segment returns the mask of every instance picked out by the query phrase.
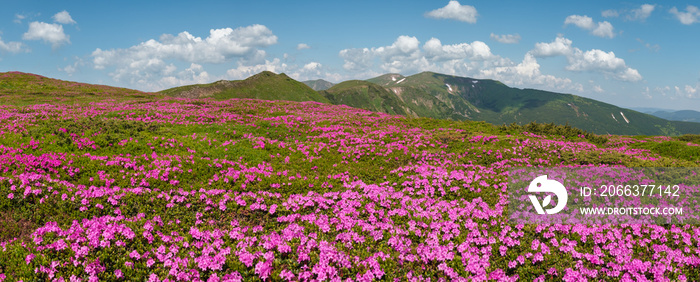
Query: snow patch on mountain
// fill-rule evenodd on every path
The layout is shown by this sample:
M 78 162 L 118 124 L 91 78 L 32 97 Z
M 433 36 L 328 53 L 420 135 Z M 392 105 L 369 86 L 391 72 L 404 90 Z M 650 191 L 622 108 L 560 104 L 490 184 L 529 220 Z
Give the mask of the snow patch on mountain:
M 620 112 L 621 115 L 628 124 L 631 123 L 629 121 L 625 116 L 623 112 Z

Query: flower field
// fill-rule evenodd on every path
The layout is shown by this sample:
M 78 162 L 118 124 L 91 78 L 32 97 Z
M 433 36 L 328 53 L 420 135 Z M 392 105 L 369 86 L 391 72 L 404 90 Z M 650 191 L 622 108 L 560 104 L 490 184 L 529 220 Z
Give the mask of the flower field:
M 561 126 L 494 126 L 478 122 L 460 122 L 426 119 L 412 119 L 327 104 L 235 99 L 225 101 L 161 98 L 148 101 L 105 100 L 78 104 L 42 104 L 0 107 L 0 281 L 145 281 L 325 281 L 452 281 L 456 280 L 549 281 L 621 280 L 626 281 L 694 281 L 700 279 L 700 227 L 688 225 L 509 225 L 507 217 L 508 168 L 534 166 L 563 167 L 608 166 L 693 167 L 700 162 L 698 138 L 594 136 Z

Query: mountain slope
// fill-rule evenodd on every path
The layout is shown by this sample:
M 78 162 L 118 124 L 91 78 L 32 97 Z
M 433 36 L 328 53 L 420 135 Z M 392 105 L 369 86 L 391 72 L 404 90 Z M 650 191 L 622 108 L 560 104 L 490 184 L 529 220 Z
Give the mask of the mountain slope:
M 89 84 L 49 78 L 36 74 L 17 72 L 0 73 L 0 104 L 9 104 L 20 105 L 42 103 L 67 103 L 96 101 L 107 98 L 118 100 L 143 99 L 150 99 L 161 95 L 151 93 L 147 93 L 136 90 L 102 85 Z
M 370 82 L 357 80 L 352 80 L 337 84 L 327 90 L 318 92 L 324 96 L 333 104 L 339 105 L 340 104 L 358 108 L 398 115 L 409 115 L 412 113 L 398 97 L 386 89 L 380 86 Z
M 334 86 L 335 84 L 331 82 L 322 79 L 318 79 L 316 80 L 312 80 L 304 81 L 302 82 L 313 89 L 313 90 L 317 91 L 326 90 Z
M 664 119 L 677 121 L 700 122 L 700 112 L 692 110 L 682 110 L 678 111 L 662 111 L 650 112 L 649 114 L 659 117 Z
M 201 98 L 208 97 L 212 97 L 219 100 L 234 98 L 249 98 L 267 100 L 310 101 L 329 103 L 327 99 L 303 83 L 297 81 L 289 77 L 285 74 L 276 74 L 267 70 L 243 80 L 229 81 L 223 80 L 208 84 L 200 84 L 177 87 L 160 91 L 163 94 L 174 97 Z
M 422 108 L 423 112 L 415 111 L 421 116 L 459 120 L 481 120 L 494 124 L 507 124 L 514 123 L 525 124 L 530 122 L 566 124 L 592 132 L 600 134 L 659 135 L 674 135 L 688 133 L 700 133 L 700 123 L 686 123 L 675 121 L 670 121 L 598 101 L 569 94 L 563 94 L 540 90 L 511 88 L 495 80 L 483 80 L 426 72 L 406 77 L 395 74 L 389 74 L 367 80 L 381 85 L 393 92 L 412 108 Z

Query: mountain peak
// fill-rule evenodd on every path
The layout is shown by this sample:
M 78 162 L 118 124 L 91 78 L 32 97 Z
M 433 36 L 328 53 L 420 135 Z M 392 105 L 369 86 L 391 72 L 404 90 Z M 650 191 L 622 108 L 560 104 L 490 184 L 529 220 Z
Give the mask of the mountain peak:
M 314 90 L 317 91 L 326 90 L 334 86 L 336 84 L 322 79 L 317 79 L 315 80 L 311 80 L 303 81 L 303 83 L 310 87 Z
M 291 78 L 283 73 L 279 74 L 269 71 L 263 71 L 244 80 L 230 81 L 221 81 L 213 83 L 182 86 L 161 91 L 161 93 L 171 96 L 180 97 L 195 98 L 212 97 L 216 99 L 245 98 L 249 98 L 267 100 L 312 101 L 328 103 L 327 99 L 306 85 Z

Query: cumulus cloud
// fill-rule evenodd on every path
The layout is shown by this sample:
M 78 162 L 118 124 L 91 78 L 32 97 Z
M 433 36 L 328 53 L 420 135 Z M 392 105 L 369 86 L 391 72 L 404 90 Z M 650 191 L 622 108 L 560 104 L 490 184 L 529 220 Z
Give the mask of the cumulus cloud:
M 656 5 L 648 4 L 644 4 L 639 7 L 639 8 L 631 10 L 629 15 L 627 17 L 628 20 L 639 21 L 643 21 L 647 19 L 655 9 Z
M 692 5 L 688 5 L 686 8 L 685 13 L 680 11 L 675 7 L 672 8 L 668 11 L 672 14 L 683 24 L 688 25 L 690 25 L 699 21 L 700 21 L 700 9 L 697 7 Z
M 197 65 L 208 63 L 224 63 L 236 57 L 241 65 L 253 65 L 265 61 L 266 54 L 263 48 L 277 43 L 277 37 L 266 27 L 262 25 L 253 25 L 245 27 L 233 28 L 211 29 L 208 37 L 204 38 L 196 37 L 185 30 L 177 35 L 164 34 L 158 40 L 152 39 L 124 49 L 94 50 L 91 55 L 94 69 L 116 68 L 110 75 L 116 81 L 128 81 L 134 84 L 144 80 L 151 81 L 161 76 L 166 76 L 176 68 L 171 62 L 176 61 L 194 64 L 189 68 L 193 71 L 197 69 Z
M 56 14 L 51 18 L 53 18 L 55 22 L 62 24 L 76 24 L 76 21 L 74 21 L 68 12 L 64 10 Z
M 578 15 L 569 15 L 565 20 L 564 24 L 567 25 L 571 24 L 575 25 L 580 28 L 590 31 L 593 35 L 601 37 L 614 38 L 614 29 L 611 23 L 606 21 L 595 23 L 591 17 Z
M 529 53 L 536 57 L 566 56 L 568 63 L 566 69 L 570 71 L 587 71 L 600 72 L 617 80 L 634 82 L 639 81 L 643 78 L 636 69 L 628 67 L 623 59 L 619 58 L 612 52 L 607 52 L 597 49 L 583 51 L 578 48 L 572 46 L 572 41 L 566 38 L 559 36 L 553 42 L 547 43 L 536 43 L 535 46 Z
M 343 67 L 347 70 L 357 71 L 367 69 L 373 66 L 376 58 L 382 60 L 382 68 L 388 71 L 393 71 L 399 69 L 405 69 L 406 63 L 413 62 L 420 56 L 420 43 L 416 37 L 402 35 L 398 37 L 392 45 L 373 48 L 364 48 L 344 49 L 339 52 L 339 56 L 345 60 Z
M 548 43 L 540 42 L 535 44 L 535 48 L 529 52 L 537 57 L 545 57 L 560 56 L 562 55 L 567 56 L 571 54 L 573 50 L 572 47 L 572 41 L 566 38 L 560 36 L 556 38 L 554 42 Z
M 35 22 L 30 23 L 28 31 L 24 33 L 22 38 L 25 40 L 42 40 L 46 43 L 51 43 L 53 48 L 57 48 L 64 44 L 70 44 L 69 36 L 64 33 L 63 26 L 59 24 L 52 24 L 41 22 Z
M 471 43 L 464 43 L 449 45 L 442 45 L 440 39 L 432 38 L 424 44 L 423 49 L 424 49 L 426 58 L 436 61 L 452 60 L 457 59 L 467 59 L 475 61 L 486 60 L 493 57 L 489 47 L 486 43 L 479 41 L 475 41 Z
M 304 65 L 303 69 L 305 70 L 309 70 L 313 71 L 314 70 L 318 70 L 321 66 L 322 68 L 322 64 L 321 64 L 317 62 L 311 62 L 309 63 Z
M 562 90 L 572 90 L 582 92 L 584 87 L 578 83 L 574 83 L 570 78 L 562 78 L 551 75 L 542 74 L 540 70 L 540 66 L 533 54 L 527 53 L 522 62 L 515 65 L 511 62 L 504 66 L 500 66 L 492 68 L 486 68 L 479 71 L 485 77 L 496 79 L 514 85 L 538 85 L 545 86 L 551 89 Z
M 491 39 L 501 43 L 508 44 L 513 44 L 517 43 L 521 40 L 521 36 L 518 34 L 513 34 L 497 35 L 491 32 L 490 37 Z
M 175 73 L 174 66 L 165 72 L 169 72 L 169 75 L 164 76 L 156 82 L 157 88 L 162 89 L 174 87 L 183 85 L 192 84 L 202 84 L 211 82 L 214 78 L 210 76 L 208 72 L 204 71 L 204 69 L 202 65 L 191 63 L 189 67 L 182 71 Z
M 561 78 L 541 73 L 539 64 L 533 55 L 527 54 L 520 63 L 493 54 L 490 48 L 486 43 L 479 41 L 468 43 L 448 44 L 444 46 L 438 38 L 431 38 L 420 47 L 420 43 L 415 37 L 401 36 L 391 46 L 364 48 L 347 49 L 340 51 L 339 56 L 345 60 L 345 69 L 356 74 L 361 74 L 365 76 L 378 75 L 376 63 L 379 63 L 378 67 L 384 72 L 408 73 L 428 70 L 448 74 L 481 78 L 497 79 L 507 84 L 519 86 L 533 86 L 550 89 L 582 91 L 582 86 L 566 78 Z
M 308 45 L 304 43 L 299 43 L 297 46 L 297 50 L 309 49 L 312 48 Z
M 457 1 L 452 0 L 446 6 L 426 13 L 427 17 L 438 19 L 451 19 L 465 22 L 470 23 L 476 23 L 478 14 L 476 8 L 472 6 L 466 5 L 462 5 Z
M 0 36 L 0 52 L 18 53 L 22 51 L 24 49 L 24 45 L 20 42 L 4 42 Z
M 266 27 L 262 25 L 254 25 L 235 29 L 228 28 L 218 29 L 211 29 L 208 37 L 204 39 L 194 36 L 185 30 L 177 35 L 163 34 L 158 41 L 153 39 L 125 49 L 113 49 L 107 50 L 97 49 L 91 54 L 96 68 L 101 69 L 110 65 L 122 65 L 134 62 L 146 61 L 154 59 L 174 59 L 191 63 L 221 63 L 233 57 L 243 57 L 254 58 L 262 54 L 258 48 L 269 46 L 277 42 L 277 37 Z

